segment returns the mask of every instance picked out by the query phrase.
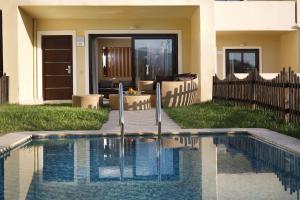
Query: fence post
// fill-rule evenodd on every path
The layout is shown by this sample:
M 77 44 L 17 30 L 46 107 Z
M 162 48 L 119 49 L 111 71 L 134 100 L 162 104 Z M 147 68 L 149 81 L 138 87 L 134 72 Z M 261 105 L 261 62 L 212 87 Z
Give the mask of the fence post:
M 0 77 L 0 104 L 8 103 L 9 101 L 9 78 L 4 72 L 3 76 Z
M 284 119 L 286 123 L 289 123 L 290 121 L 290 111 L 289 113 L 290 105 L 290 89 L 289 85 L 290 79 L 291 70 L 290 66 L 288 71 L 287 73 L 284 68 L 283 74 L 284 72 Z
M 8 77 L 5 73 L 6 79 L 6 103 L 9 103 L 9 75 Z
M 231 76 L 227 75 L 227 87 L 226 100 L 228 101 L 230 101 L 229 98 L 230 91 L 229 93 L 230 87 L 230 79 L 229 81 L 230 77 Z
M 251 86 L 250 84 L 251 91 L 250 89 L 251 100 L 250 98 L 251 104 L 251 109 L 256 109 L 256 101 L 255 103 L 256 96 L 255 83 L 257 79 L 256 76 L 257 78 L 257 69 L 254 69 L 256 70 L 252 72 L 250 76 L 250 82 Z
M 212 102 L 215 102 L 215 97 L 214 99 L 215 93 L 215 86 L 216 88 L 215 77 L 217 75 L 214 75 L 213 78 L 213 85 L 212 98 Z

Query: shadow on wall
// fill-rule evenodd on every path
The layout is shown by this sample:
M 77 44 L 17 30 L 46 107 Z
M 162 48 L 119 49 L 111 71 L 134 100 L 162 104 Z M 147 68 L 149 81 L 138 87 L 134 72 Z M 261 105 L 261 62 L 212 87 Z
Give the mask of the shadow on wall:
M 198 86 L 198 78 L 188 81 L 163 81 L 162 84 L 162 104 L 164 108 L 169 107 L 175 107 L 186 106 L 194 104 L 196 102 Z
M 124 105 L 124 109 L 127 110 L 131 111 L 136 110 L 147 110 L 151 109 L 151 103 L 150 99 L 148 100 L 143 100 L 131 102 L 126 102 L 125 100 Z

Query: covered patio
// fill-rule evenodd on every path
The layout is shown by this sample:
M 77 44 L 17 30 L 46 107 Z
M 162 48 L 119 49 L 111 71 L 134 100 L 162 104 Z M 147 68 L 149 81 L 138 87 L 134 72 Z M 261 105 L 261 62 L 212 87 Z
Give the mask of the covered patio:
M 33 5 L 25 4 L 19 6 L 20 19 L 22 23 L 19 29 L 23 38 L 18 43 L 20 54 L 25 54 L 34 59 L 22 59 L 23 68 L 17 69 L 23 74 L 20 78 L 22 82 L 27 82 L 27 85 L 20 85 L 20 94 L 11 93 L 11 101 L 17 101 L 14 97 L 19 96 L 19 103 L 26 104 L 50 102 L 66 102 L 70 100 L 72 95 L 85 95 L 98 93 L 102 74 L 100 66 L 101 52 L 92 50 L 95 45 L 91 39 L 94 35 L 108 36 L 112 35 L 122 37 L 133 35 L 138 37 L 143 36 L 172 35 L 176 36 L 176 43 L 174 47 L 174 63 L 170 65 L 173 69 L 172 75 L 187 73 L 197 74 L 199 87 L 197 98 L 199 102 L 211 99 L 211 78 L 214 72 L 213 65 L 214 61 L 214 29 L 204 22 L 200 23 L 200 18 L 208 15 L 207 8 L 213 6 L 206 3 L 193 3 L 186 5 L 137 5 L 130 6 L 114 5 L 108 5 L 102 6 L 98 5 L 88 6 L 70 4 L 62 6 L 44 5 Z M 50 71 L 45 69 L 45 62 L 57 62 L 52 60 L 43 60 L 44 51 L 43 42 L 44 37 L 64 36 L 69 34 L 72 38 L 70 45 L 67 50 L 70 52 L 68 61 L 62 60 L 58 62 L 69 62 L 68 66 L 62 66 L 62 70 Z M 137 70 L 134 59 L 134 51 L 132 50 L 131 74 L 127 75 L 126 79 L 133 82 L 132 87 L 138 89 L 138 81 Z M 50 90 L 63 90 L 67 87 L 69 92 L 59 92 L 65 94 L 62 99 L 59 94 L 47 99 L 45 94 Z M 68 80 L 60 78 L 61 81 L 53 82 L 55 77 L 68 75 Z M 119 83 L 123 77 L 107 77 Z M 201 42 L 204 37 L 211 37 L 211 42 Z M 152 80 L 159 74 L 155 74 L 147 80 Z M 60 48 L 54 47 L 51 49 L 51 53 Z M 51 75 L 53 81 L 48 79 Z M 13 83 L 10 87 L 16 87 Z M 200 31 L 201 26 L 203 31 Z

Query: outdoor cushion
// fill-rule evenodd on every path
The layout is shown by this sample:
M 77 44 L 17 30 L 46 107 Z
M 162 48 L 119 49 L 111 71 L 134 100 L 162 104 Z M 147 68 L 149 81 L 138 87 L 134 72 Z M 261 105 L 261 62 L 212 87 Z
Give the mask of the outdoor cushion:
M 113 88 L 113 81 L 109 80 L 100 80 L 99 84 L 99 88 Z
M 197 75 L 196 74 L 186 73 L 185 74 L 181 74 L 177 75 L 175 79 L 178 81 L 189 81 L 197 78 Z
M 124 89 L 128 89 L 132 87 L 133 87 L 133 82 L 131 80 L 128 80 L 124 81 L 119 81 L 122 82 L 123 86 Z

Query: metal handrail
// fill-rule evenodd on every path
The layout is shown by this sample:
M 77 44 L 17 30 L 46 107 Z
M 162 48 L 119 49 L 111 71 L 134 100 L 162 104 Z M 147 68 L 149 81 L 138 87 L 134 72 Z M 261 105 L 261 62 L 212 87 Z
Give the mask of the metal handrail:
M 156 123 L 158 126 L 158 141 L 157 146 L 158 144 L 157 153 L 157 158 L 158 166 L 157 164 L 158 178 L 159 183 L 161 180 L 161 145 L 162 147 L 161 140 L 161 124 L 162 120 L 161 111 L 161 88 L 160 83 L 157 83 L 156 88 Z
M 157 146 L 157 167 L 158 177 L 158 181 L 160 182 L 162 177 L 161 162 L 161 156 L 162 152 L 161 151 L 162 145 L 161 136 L 158 137 Z
M 123 85 L 121 82 L 119 85 L 119 124 L 121 127 L 121 132 L 120 149 L 120 181 L 123 181 L 124 179 L 124 139 L 125 131 L 124 127 L 125 123 L 124 116 L 124 106 L 123 89 Z
M 158 134 L 160 138 L 161 135 L 161 123 L 162 119 L 161 114 L 161 88 L 160 83 L 157 83 L 156 88 L 156 123 L 158 126 Z
M 124 104 L 123 99 L 124 101 L 123 94 L 123 85 L 121 82 L 119 85 L 119 125 L 122 125 L 120 126 L 124 125 Z

